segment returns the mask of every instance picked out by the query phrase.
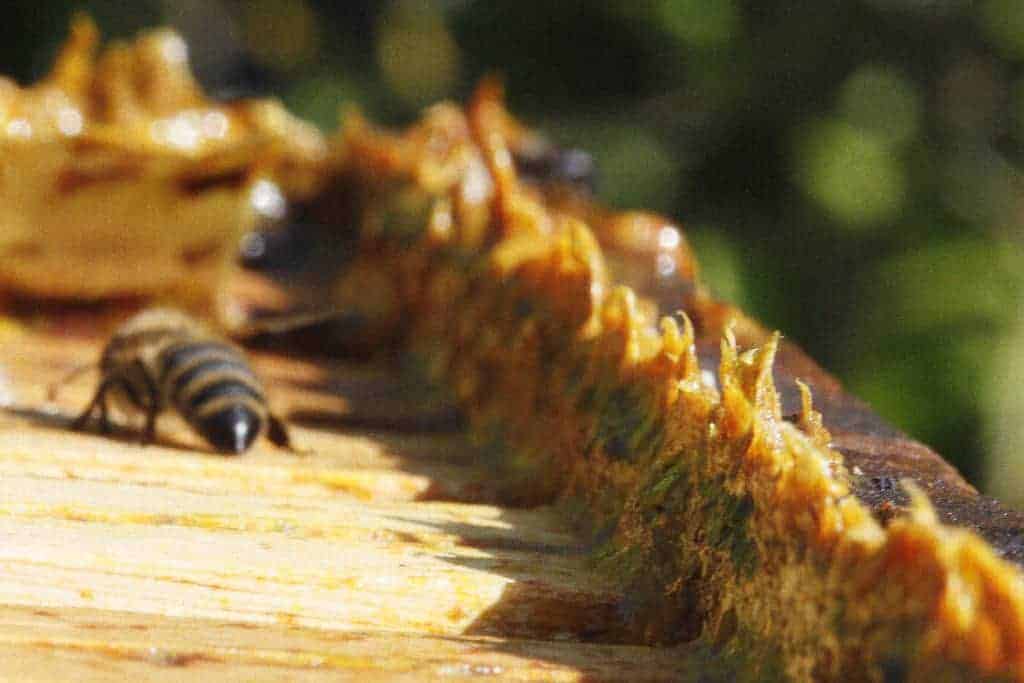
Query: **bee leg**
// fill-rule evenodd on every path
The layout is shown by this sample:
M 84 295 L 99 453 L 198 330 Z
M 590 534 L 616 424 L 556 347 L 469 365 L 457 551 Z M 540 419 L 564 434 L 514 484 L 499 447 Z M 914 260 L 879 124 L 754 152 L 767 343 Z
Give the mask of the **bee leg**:
M 100 433 L 105 435 L 110 434 L 112 430 L 108 415 L 108 408 L 105 395 L 104 398 L 100 401 L 99 406 L 100 415 L 99 418 L 99 425 Z
M 152 406 L 147 410 L 146 417 L 146 421 L 141 440 L 142 445 L 148 445 L 154 442 L 156 437 L 156 419 L 159 411 L 156 406 Z
M 267 418 L 268 427 L 267 434 L 268 438 L 275 446 L 295 452 L 296 450 L 291 443 L 290 437 L 283 421 L 271 413 L 268 413 Z
M 110 425 L 107 412 L 106 393 L 112 385 L 111 380 L 104 380 L 100 385 L 86 409 L 81 412 L 71 424 L 71 429 L 78 431 L 85 430 L 89 419 L 98 406 L 100 412 L 100 420 L 99 424 L 101 432 L 105 433 L 109 433 L 110 429 Z
M 137 359 L 132 366 L 138 377 L 142 378 L 145 382 L 146 398 L 143 402 L 145 413 L 145 425 L 140 439 L 143 446 L 153 443 L 156 438 L 156 421 L 161 409 L 158 389 L 142 361 Z M 130 381 L 126 372 L 125 385 L 130 389 Z

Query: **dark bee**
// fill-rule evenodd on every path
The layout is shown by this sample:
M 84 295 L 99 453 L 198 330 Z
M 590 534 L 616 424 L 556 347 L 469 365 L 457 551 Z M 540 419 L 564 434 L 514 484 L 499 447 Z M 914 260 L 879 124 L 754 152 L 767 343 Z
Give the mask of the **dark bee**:
M 292 449 L 284 423 L 269 410 L 263 388 L 241 351 L 219 338 L 193 319 L 178 311 L 152 308 L 133 317 L 116 332 L 103 350 L 99 363 L 101 382 L 88 406 L 73 423 L 74 429 L 83 429 L 98 408 L 100 431 L 109 432 L 107 399 L 111 398 L 124 411 L 141 411 L 146 417 L 142 443 L 152 442 L 155 437 L 157 416 L 165 409 L 174 408 L 194 430 L 220 452 L 236 454 L 247 450 L 264 428 L 270 441 L 280 447 Z
M 597 183 L 597 169 L 593 158 L 589 153 L 577 148 L 564 148 L 549 144 L 544 145 L 536 144 L 515 150 L 513 156 L 517 171 L 525 179 L 543 184 L 547 183 L 564 184 L 593 194 Z

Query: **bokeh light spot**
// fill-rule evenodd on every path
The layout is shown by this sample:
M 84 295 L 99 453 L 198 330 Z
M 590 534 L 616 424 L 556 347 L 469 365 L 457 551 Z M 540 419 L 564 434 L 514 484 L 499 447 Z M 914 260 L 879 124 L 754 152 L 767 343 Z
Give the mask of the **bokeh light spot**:
M 815 122 L 799 130 L 796 145 L 796 180 L 806 193 L 839 224 L 856 229 L 876 227 L 897 217 L 905 201 L 906 183 L 902 162 L 893 150 L 872 133 L 835 119 Z
M 298 85 L 285 94 L 284 100 L 289 109 L 304 118 L 312 121 L 325 130 L 334 130 L 338 126 L 340 111 L 344 104 L 361 100 L 361 94 L 355 86 L 338 74 L 322 74 L 299 81 Z
M 741 17 L 738 9 L 732 0 L 661 0 L 659 17 L 668 31 L 688 46 L 702 48 L 721 46 L 731 41 L 739 31 Z
M 272 66 L 284 69 L 292 69 L 312 60 L 318 51 L 320 41 L 319 26 L 316 14 L 304 0 L 251 0 L 245 4 L 244 23 L 247 46 L 259 59 Z
M 377 59 L 384 79 L 395 94 L 409 105 L 422 106 L 449 94 L 457 83 L 460 70 L 460 52 L 446 25 L 439 7 L 433 3 L 420 0 L 399 0 L 384 14 L 378 26 Z

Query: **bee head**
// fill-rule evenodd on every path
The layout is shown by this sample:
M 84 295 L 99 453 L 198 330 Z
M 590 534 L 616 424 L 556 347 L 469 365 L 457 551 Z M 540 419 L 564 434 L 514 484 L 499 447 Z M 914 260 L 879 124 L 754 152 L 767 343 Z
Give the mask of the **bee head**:
M 200 420 L 196 426 L 197 431 L 217 450 L 227 454 L 240 454 L 249 448 L 259 433 L 262 420 L 254 411 L 244 405 L 237 404 L 228 406 Z

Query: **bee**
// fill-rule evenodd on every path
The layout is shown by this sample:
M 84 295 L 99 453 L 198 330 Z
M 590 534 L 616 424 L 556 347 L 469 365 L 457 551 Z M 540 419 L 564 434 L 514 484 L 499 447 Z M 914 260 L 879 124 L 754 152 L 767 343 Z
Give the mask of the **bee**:
M 550 144 L 523 147 L 514 151 L 513 156 L 517 171 L 523 178 L 539 183 L 561 183 L 593 194 L 597 185 L 597 168 L 593 157 L 585 151 L 577 148 L 565 148 Z
M 269 440 L 279 447 L 293 450 L 284 422 L 270 411 L 262 385 L 241 351 L 217 336 L 189 316 L 173 309 L 150 309 L 137 314 L 116 331 L 103 350 L 98 365 L 101 381 L 88 406 L 72 423 L 72 429 L 83 430 L 98 409 L 100 431 L 109 432 L 108 397 L 125 412 L 143 412 L 145 419 L 142 443 L 150 443 L 155 439 L 157 417 L 165 410 L 173 407 L 214 449 L 227 454 L 238 454 L 247 450 L 264 429 Z

